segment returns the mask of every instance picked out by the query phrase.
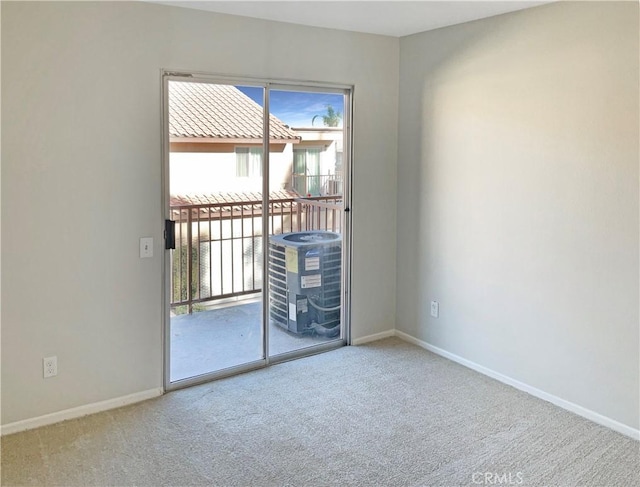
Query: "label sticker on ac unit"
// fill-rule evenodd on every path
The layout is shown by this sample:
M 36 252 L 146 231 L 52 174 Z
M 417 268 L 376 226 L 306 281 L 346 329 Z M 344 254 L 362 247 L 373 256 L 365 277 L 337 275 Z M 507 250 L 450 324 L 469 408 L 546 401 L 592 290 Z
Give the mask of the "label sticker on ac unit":
M 303 299 L 297 299 L 297 312 L 302 313 L 307 313 L 308 311 L 308 302 L 306 298 L 301 298 Z
M 285 253 L 286 271 L 294 273 L 298 273 L 298 251 L 294 248 L 287 247 Z
M 309 257 L 305 258 L 305 269 L 306 271 L 313 270 L 319 270 L 320 268 L 320 258 L 316 256 L 317 257 Z
M 320 274 L 301 276 L 301 288 L 306 289 L 308 288 L 321 287 L 322 283 L 322 275 Z
M 289 303 L 289 319 L 292 321 L 296 321 L 296 304 L 294 303 Z

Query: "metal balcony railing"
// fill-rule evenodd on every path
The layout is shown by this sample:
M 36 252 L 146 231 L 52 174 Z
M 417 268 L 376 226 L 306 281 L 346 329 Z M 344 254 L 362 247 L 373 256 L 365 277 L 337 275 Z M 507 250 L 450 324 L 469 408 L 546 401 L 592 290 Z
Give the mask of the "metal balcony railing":
M 194 197 L 186 201 L 171 201 L 171 219 L 175 221 L 176 247 L 172 256 L 171 283 L 171 308 L 177 312 L 192 312 L 194 305 L 261 292 L 263 267 L 262 260 L 262 200 L 213 202 L 207 203 L 201 196 L 199 204 L 193 204 Z M 319 197 L 272 199 L 268 206 L 269 215 L 267 231 L 269 235 L 308 230 L 327 230 L 343 233 L 343 208 L 341 195 Z
M 324 196 L 339 195 L 343 194 L 343 182 L 341 172 L 339 171 L 334 174 L 319 175 L 297 174 L 292 174 L 292 186 L 299 194 L 309 196 L 307 197 Z

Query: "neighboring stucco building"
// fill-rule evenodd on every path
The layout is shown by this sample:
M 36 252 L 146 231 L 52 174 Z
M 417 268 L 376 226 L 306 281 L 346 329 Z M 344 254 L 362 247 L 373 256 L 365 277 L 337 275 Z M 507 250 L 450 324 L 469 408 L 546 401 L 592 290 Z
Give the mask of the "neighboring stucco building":
M 169 86 L 170 184 L 171 196 L 194 194 L 229 193 L 253 193 L 262 191 L 262 148 L 263 108 L 233 85 L 170 81 Z M 342 193 L 343 128 L 309 127 L 291 128 L 275 116 L 270 115 L 270 191 L 293 190 L 303 196 L 333 195 Z
M 260 192 L 262 187 L 263 108 L 233 85 L 227 85 L 170 81 L 169 86 L 170 183 L 171 196 L 197 193 L 202 194 L 225 192 Z M 293 158 L 292 146 L 300 142 L 302 138 L 275 116 L 270 115 L 270 189 L 274 191 L 285 188 L 291 180 L 291 166 Z

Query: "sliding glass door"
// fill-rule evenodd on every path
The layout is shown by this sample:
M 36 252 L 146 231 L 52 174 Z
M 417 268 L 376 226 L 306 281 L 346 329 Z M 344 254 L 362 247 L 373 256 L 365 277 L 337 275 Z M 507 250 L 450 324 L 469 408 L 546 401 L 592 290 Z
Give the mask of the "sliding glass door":
M 347 97 L 346 93 L 321 90 L 311 91 L 302 87 L 272 87 L 269 92 L 271 118 L 277 121 L 282 117 L 298 139 L 287 148 L 282 148 L 273 123 L 270 132 L 271 176 L 289 192 L 296 213 L 290 225 L 275 224 L 270 227 L 268 268 L 269 284 L 269 318 L 268 349 L 270 357 L 294 354 L 298 351 L 329 343 L 344 336 L 342 323 L 343 293 L 343 259 L 345 207 L 343 162 L 345 146 L 344 141 L 345 127 L 343 122 Z
M 168 74 L 163 77 L 164 95 L 165 182 L 164 187 L 166 223 L 165 302 L 165 387 L 171 389 L 267 365 L 274 362 L 343 345 L 347 342 L 349 215 L 348 209 L 350 89 L 342 87 L 303 86 Z
M 263 140 L 264 124 L 262 107 L 242 93 L 248 86 L 170 79 L 166 83 L 168 110 L 168 188 L 169 218 L 175 231 L 175 248 L 169 250 L 169 301 L 168 305 L 169 383 L 205 376 L 210 373 L 263 362 L 265 358 L 262 321 L 263 247 L 262 189 L 263 185 Z M 261 97 L 265 89 L 251 87 Z

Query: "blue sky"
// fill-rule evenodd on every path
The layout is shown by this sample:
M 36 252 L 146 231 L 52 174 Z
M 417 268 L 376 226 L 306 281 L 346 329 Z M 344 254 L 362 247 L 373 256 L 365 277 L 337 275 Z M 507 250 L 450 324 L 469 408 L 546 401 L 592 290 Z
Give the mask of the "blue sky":
M 326 114 L 327 105 L 331 105 L 335 111 L 343 114 L 343 94 L 308 92 L 299 92 L 270 90 L 270 112 L 286 124 L 292 127 L 311 127 L 313 116 L 320 115 L 316 119 L 313 126 L 324 127 L 322 115 Z M 262 106 L 263 89 L 258 87 L 235 86 L 241 91 Z

